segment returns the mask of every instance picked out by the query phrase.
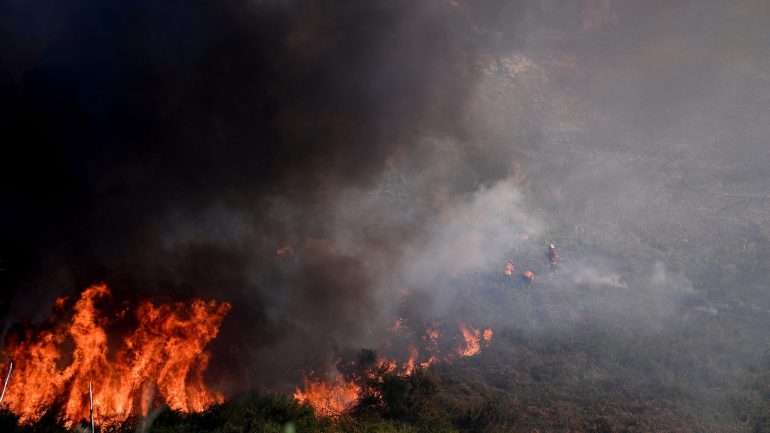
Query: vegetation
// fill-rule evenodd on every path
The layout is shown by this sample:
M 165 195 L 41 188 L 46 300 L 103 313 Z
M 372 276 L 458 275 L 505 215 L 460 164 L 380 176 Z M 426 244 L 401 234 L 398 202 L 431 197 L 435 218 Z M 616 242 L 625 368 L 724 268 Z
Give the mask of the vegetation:
M 102 431 L 106 433 L 304 433 L 474 433 L 511 432 L 616 433 L 659 432 L 770 433 L 770 353 L 767 349 L 768 314 L 749 301 L 751 295 L 737 289 L 717 304 L 709 291 L 714 283 L 707 274 L 691 273 L 704 276 L 691 282 L 698 290 L 677 301 L 678 313 L 637 323 L 631 308 L 645 303 L 644 294 L 624 292 L 626 304 L 591 304 L 586 301 L 612 299 L 612 294 L 598 293 L 591 287 L 566 290 L 544 275 L 534 287 L 514 287 L 482 274 L 451 283 L 458 288 L 458 316 L 485 317 L 497 325 L 493 342 L 477 356 L 438 364 L 407 377 L 386 375 L 363 384 L 364 398 L 349 414 L 333 419 L 316 416 L 310 406 L 302 406 L 286 395 L 247 394 L 235 397 L 200 414 L 181 414 L 167 410 Z M 50 413 L 36 424 L 19 426 L 13 413 L 0 412 L 0 433 L 63 433 L 87 431 L 77 426 L 67 431 Z M 554 308 L 569 305 L 579 318 L 570 318 Z M 533 304 L 544 308 L 528 308 L 528 295 L 536 290 L 540 297 Z M 729 287 L 751 287 L 738 281 L 718 281 Z M 376 353 L 362 350 L 360 356 L 376 360 Z M 718 314 L 703 307 L 717 305 Z M 580 245 L 564 246 L 579 252 Z
M 635 432 L 737 432 L 770 433 L 770 368 L 758 368 L 746 373 L 753 383 L 719 384 L 718 396 L 687 381 L 700 381 L 699 375 L 707 374 L 698 365 L 688 374 L 686 362 L 680 365 L 664 351 L 652 357 L 643 354 L 651 342 L 640 341 L 637 348 L 627 348 L 624 356 L 614 351 L 612 339 L 599 337 L 599 342 L 590 347 L 573 341 L 571 347 L 557 338 L 533 344 L 510 332 L 499 337 L 507 344 L 498 344 L 476 358 L 418 371 L 410 377 L 388 375 L 369 384 L 369 393 L 351 413 L 332 419 L 315 416 L 311 407 L 299 404 L 288 396 L 250 394 L 236 397 L 201 414 L 182 414 L 167 410 L 143 420 L 132 420 L 123 425 L 102 430 L 111 433 L 384 433 L 538 432 L 630 433 Z M 67 431 L 50 415 L 31 425 L 19 426 L 13 414 L 3 410 L 0 414 L 0 431 L 11 433 L 66 433 L 84 430 L 79 425 Z M 585 332 L 586 338 L 597 340 L 597 334 Z M 576 352 L 576 346 L 588 349 Z

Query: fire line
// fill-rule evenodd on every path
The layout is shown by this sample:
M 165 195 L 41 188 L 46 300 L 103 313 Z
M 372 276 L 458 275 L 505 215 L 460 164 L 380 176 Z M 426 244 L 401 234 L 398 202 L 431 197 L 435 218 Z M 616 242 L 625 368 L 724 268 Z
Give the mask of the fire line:
M 155 304 L 146 300 L 135 309 L 136 328 L 121 337 L 118 345 L 108 345 L 107 325 L 116 318 L 97 310 L 97 301 L 111 295 L 107 285 L 101 283 L 87 287 L 77 300 L 70 320 L 58 323 L 51 328 L 35 332 L 26 329 L 23 337 L 5 346 L 4 350 L 14 361 L 14 380 L 9 383 L 10 371 L 6 379 L 5 406 L 19 416 L 21 423 L 30 423 L 37 420 L 58 401 L 62 402 L 59 415 L 68 427 L 82 421 L 93 420 L 93 409 L 97 407 L 101 426 L 123 422 L 131 416 L 144 416 L 154 407 L 164 404 L 180 412 L 198 412 L 225 399 L 221 393 L 208 388 L 203 379 L 210 357 L 206 347 L 218 334 L 221 323 L 231 307 L 229 303 L 196 299 L 186 303 Z

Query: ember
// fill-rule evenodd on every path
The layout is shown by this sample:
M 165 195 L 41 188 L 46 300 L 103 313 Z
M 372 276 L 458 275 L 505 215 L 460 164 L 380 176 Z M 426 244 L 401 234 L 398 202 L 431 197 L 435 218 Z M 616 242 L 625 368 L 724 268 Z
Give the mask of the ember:
M 188 304 L 179 303 L 156 305 L 149 302 L 143 302 L 135 312 L 139 327 L 122 340 L 115 353 L 109 353 L 107 332 L 104 327 L 111 318 L 100 314 L 94 303 L 99 299 L 110 295 L 106 284 L 95 284 L 85 290 L 76 303 L 71 321 L 37 333 L 27 332 L 23 340 L 9 345 L 4 351 L 14 360 L 14 373 L 3 402 L 19 416 L 22 423 L 34 422 L 57 401 L 62 401 L 61 416 L 67 426 L 89 417 L 89 383 L 93 384 L 95 415 L 101 424 L 116 424 L 133 415 L 146 415 L 154 403 L 149 396 L 155 394 L 172 409 L 184 412 L 202 411 L 212 404 L 224 401 L 222 394 L 208 389 L 203 380 L 209 358 L 205 346 L 217 336 L 221 322 L 230 309 L 230 304 L 211 301 L 195 300 Z M 72 342 L 72 349 L 64 350 L 68 342 Z M 57 301 L 57 308 L 61 308 L 63 301 Z

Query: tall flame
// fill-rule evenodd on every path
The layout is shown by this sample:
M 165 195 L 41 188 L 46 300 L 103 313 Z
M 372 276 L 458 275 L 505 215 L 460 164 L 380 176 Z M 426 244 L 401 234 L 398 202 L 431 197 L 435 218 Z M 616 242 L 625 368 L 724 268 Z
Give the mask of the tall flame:
M 417 360 L 419 353 L 417 348 L 413 346 L 410 346 L 409 351 L 409 356 L 407 360 L 402 368 L 402 375 L 407 376 L 411 376 L 415 369 L 415 364 Z
M 15 371 L 4 402 L 25 423 L 36 421 L 57 401 L 62 401 L 61 416 L 68 426 L 89 416 L 88 383 L 93 383 L 95 414 L 99 423 L 110 424 L 122 421 L 133 415 L 146 415 L 153 405 L 152 396 L 156 395 L 172 409 L 184 412 L 201 411 L 212 404 L 223 401 L 222 394 L 208 389 L 202 379 L 210 357 L 205 347 L 217 334 L 222 321 L 230 308 L 229 303 L 195 300 L 188 304 L 179 303 L 159 305 L 144 301 L 137 309 L 138 328 L 124 338 L 114 354 L 109 353 L 108 337 L 104 327 L 107 321 L 96 308 L 95 301 L 111 294 L 106 284 L 96 284 L 86 288 L 74 306 L 74 314 L 70 322 L 36 334 L 28 332 L 24 340 L 5 349 L 15 363 Z M 70 340 L 72 344 L 71 354 L 64 348 Z

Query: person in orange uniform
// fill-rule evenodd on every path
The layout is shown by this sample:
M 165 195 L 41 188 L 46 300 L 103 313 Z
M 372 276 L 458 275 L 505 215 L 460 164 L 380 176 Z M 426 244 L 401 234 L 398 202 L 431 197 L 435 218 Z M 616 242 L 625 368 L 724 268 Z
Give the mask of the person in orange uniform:
M 527 270 L 529 271 L 526 271 L 521 274 L 522 278 L 522 279 L 527 285 L 531 285 L 534 282 L 535 276 L 534 272 Z

